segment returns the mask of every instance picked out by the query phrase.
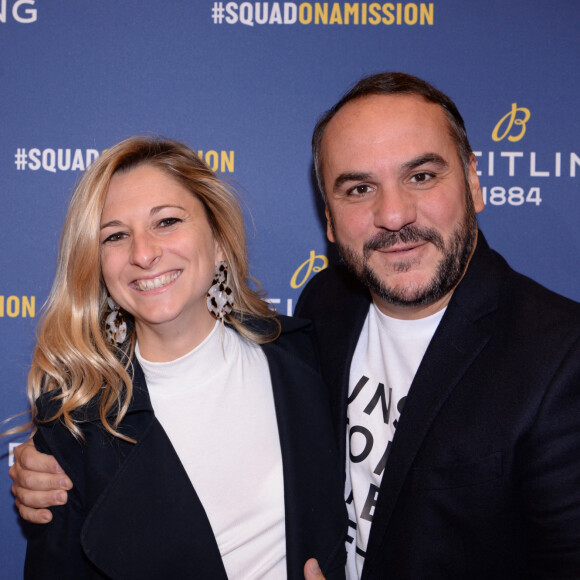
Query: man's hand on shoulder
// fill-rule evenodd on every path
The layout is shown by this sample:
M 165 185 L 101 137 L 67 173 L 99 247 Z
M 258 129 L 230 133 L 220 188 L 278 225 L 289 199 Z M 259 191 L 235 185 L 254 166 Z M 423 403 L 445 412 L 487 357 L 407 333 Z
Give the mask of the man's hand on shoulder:
M 66 504 L 67 498 L 67 491 L 73 487 L 72 482 L 64 472 L 54 457 L 37 451 L 33 442 L 29 441 L 17 447 L 14 452 L 14 465 L 9 469 L 9 474 L 13 482 L 12 491 L 16 499 L 15 503 L 21 517 L 29 522 L 41 524 L 51 522 L 52 514 L 48 507 Z

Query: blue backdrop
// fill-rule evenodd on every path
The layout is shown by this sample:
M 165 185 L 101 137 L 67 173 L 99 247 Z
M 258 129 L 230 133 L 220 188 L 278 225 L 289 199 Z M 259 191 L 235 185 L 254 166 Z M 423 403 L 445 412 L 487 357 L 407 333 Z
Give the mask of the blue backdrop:
M 69 195 L 82 170 L 105 148 L 132 134 L 160 134 L 186 142 L 240 188 L 246 210 L 252 270 L 280 311 L 291 314 L 302 285 L 329 253 L 311 174 L 310 137 L 316 119 L 360 76 L 385 70 L 403 70 L 430 81 L 453 98 L 465 118 L 472 146 L 477 152 L 487 205 L 479 221 L 491 245 L 503 253 L 514 267 L 564 295 L 580 300 L 579 247 L 580 111 L 578 107 L 580 4 L 577 0 L 436 0 L 432 2 L 248 2 L 129 0 L 0 0 L 0 183 L 2 247 L 0 254 L 0 416 L 6 417 L 26 409 L 25 384 L 37 319 L 53 278 L 58 240 Z M 25 545 L 9 490 L 10 443 L 23 440 L 23 436 L 0 440 L 1 479 L 0 506 L 0 578 L 20 578 Z

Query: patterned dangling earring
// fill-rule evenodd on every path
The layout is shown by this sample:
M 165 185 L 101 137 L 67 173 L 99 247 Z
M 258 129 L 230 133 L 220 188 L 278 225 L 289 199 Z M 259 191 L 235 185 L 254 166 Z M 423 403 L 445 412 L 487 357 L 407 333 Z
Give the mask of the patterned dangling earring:
M 206 301 L 209 312 L 217 319 L 222 320 L 232 311 L 234 300 L 232 290 L 227 284 L 227 263 L 223 261 L 217 264 L 213 281 L 211 286 L 207 293 L 207 299 Z
M 127 334 L 127 324 L 124 316 L 119 307 L 111 297 L 107 297 L 107 303 L 111 310 L 111 312 L 107 315 L 105 323 L 105 330 L 107 338 L 112 345 L 120 345 L 125 342 Z

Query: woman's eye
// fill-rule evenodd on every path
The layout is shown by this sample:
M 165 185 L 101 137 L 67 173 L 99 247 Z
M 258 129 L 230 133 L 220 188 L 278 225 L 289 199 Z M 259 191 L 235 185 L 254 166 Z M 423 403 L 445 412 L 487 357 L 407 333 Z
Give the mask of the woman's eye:
M 159 227 L 163 227 L 162 228 L 170 226 L 182 221 L 181 219 L 177 218 L 164 218 L 158 223 Z
M 118 233 L 112 234 L 105 239 L 104 238 L 103 243 L 119 241 L 125 237 L 125 233 Z

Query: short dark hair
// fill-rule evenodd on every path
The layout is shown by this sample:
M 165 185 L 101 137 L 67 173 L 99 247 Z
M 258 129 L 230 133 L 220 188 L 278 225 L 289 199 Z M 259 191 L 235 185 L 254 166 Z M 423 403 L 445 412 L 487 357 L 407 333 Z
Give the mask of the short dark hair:
M 405 94 L 421 96 L 427 100 L 442 107 L 448 117 L 450 134 L 456 145 L 466 178 L 472 151 L 466 132 L 464 121 L 455 104 L 449 97 L 425 81 L 409 74 L 398 72 L 386 72 L 365 77 L 356 83 L 341 99 L 318 120 L 313 133 L 312 142 L 312 148 L 316 178 L 325 203 L 326 197 L 322 175 L 321 158 L 321 144 L 324 132 L 328 124 L 339 110 L 350 101 L 372 95 Z

